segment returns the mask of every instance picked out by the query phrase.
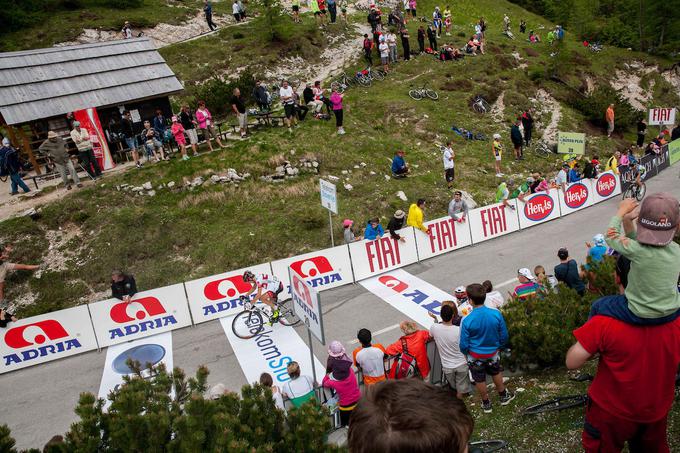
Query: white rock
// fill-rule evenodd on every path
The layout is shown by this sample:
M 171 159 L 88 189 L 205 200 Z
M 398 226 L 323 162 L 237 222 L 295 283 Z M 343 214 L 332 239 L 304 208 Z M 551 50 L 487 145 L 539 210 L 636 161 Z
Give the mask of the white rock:
M 402 201 L 406 201 L 408 200 L 407 197 L 403 191 L 398 191 L 396 195 L 397 195 L 398 199 L 399 197 Z
M 518 388 L 517 387 L 515 391 L 519 393 L 525 392 L 525 389 L 521 387 Z
M 313 161 L 312 164 L 313 167 L 316 168 L 320 165 L 319 164 L 317 161 Z
M 360 165 L 361 167 L 365 167 L 368 165 L 364 162 L 361 162 Z
M 286 174 L 290 176 L 292 176 L 296 174 L 295 170 L 298 170 L 296 169 L 291 167 L 287 167 L 285 171 Z
M 245 173 L 240 177 L 243 179 L 245 179 L 251 177 L 251 174 L 249 173 Z
M 373 171 L 369 171 L 371 172 L 368 174 L 373 175 L 375 175 L 377 173 Z
M 155 196 L 156 195 L 156 191 L 155 190 L 151 190 L 147 192 L 147 195 L 151 197 Z
M 174 187 L 176 183 L 173 181 L 172 181 L 167 184 L 167 188 L 172 188 Z
M 145 190 L 151 190 L 153 188 L 151 183 L 149 180 L 142 185 L 142 188 Z
M 388 181 L 390 180 L 390 176 L 388 175 L 384 175 L 384 178 Z
M 342 169 L 341 174 L 345 175 L 349 173 L 348 172 L 347 170 L 343 170 Z
M 328 175 L 327 178 L 328 179 L 332 181 L 338 181 L 340 178 L 336 176 L 330 175 Z
M 204 181 L 202 177 L 201 176 L 197 176 L 191 183 L 192 188 L 193 187 L 202 185 Z
M 210 178 L 211 181 L 215 184 L 219 183 L 221 181 L 221 177 L 218 175 L 212 175 Z
M 344 183 L 344 188 L 349 191 L 350 191 L 354 188 L 353 187 L 351 184 L 347 183 L 345 185 Z
M 140 192 L 144 190 L 145 189 L 141 186 L 136 186 L 138 187 L 134 187 L 130 190 L 132 190 L 132 192 Z
M 278 166 L 278 168 L 277 166 L 275 170 L 276 172 L 277 173 L 284 173 L 285 171 L 285 167 L 283 166 Z
M 354 165 L 353 169 L 354 168 L 355 169 L 359 169 L 362 168 L 358 165 Z

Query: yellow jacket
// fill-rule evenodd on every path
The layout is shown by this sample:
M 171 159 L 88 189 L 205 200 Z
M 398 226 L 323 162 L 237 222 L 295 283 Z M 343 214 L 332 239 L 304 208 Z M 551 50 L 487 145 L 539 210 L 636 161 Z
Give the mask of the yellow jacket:
M 423 217 L 424 217 L 422 209 L 418 207 L 416 203 L 410 204 L 410 206 L 407 218 L 407 225 L 412 226 L 422 231 L 427 233 L 428 229 L 423 225 Z

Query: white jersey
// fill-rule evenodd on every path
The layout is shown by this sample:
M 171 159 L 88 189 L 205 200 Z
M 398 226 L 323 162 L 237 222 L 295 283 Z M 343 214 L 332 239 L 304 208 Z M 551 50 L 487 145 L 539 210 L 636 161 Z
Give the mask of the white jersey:
M 279 290 L 281 283 L 275 276 L 267 274 L 260 274 L 255 278 L 258 289 L 262 289 L 262 292 L 265 293 L 270 291 L 275 293 Z

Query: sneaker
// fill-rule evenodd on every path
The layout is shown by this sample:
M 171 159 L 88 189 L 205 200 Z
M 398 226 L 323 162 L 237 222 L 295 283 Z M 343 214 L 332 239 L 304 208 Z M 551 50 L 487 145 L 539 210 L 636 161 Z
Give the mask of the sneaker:
M 72 189 L 71 185 L 69 185 L 65 188 L 67 188 L 67 190 L 71 190 Z
M 516 397 L 515 393 L 511 391 L 506 389 L 504 395 L 500 395 L 500 404 L 503 406 L 507 405 Z
M 139 162 L 136 163 L 136 168 L 140 169 L 141 167 L 142 169 L 142 164 Z
M 501 177 L 504 175 L 501 173 L 496 173 L 495 177 L 496 176 L 497 177 Z
M 193 157 L 198 157 L 200 154 L 197 152 L 193 154 Z
M 83 186 L 83 184 L 82 183 L 78 183 L 77 186 L 78 188 L 82 188 Z
M 191 159 L 188 157 L 190 156 L 184 155 L 186 156 L 183 156 L 182 160 L 186 161 Z
M 484 413 L 491 413 L 492 411 L 492 405 L 489 399 L 485 401 L 482 401 L 481 407 Z

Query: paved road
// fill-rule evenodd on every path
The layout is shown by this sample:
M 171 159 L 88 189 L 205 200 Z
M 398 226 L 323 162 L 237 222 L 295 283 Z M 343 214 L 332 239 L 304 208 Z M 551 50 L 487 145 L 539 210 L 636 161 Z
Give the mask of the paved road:
M 619 201 L 617 197 L 585 210 L 551 222 L 409 266 L 405 270 L 444 290 L 450 291 L 456 286 L 489 279 L 497 285 L 504 283 L 503 291 L 510 289 L 518 268 L 541 264 L 549 269 L 557 263 L 556 250 L 565 245 L 579 261 L 585 256 L 584 242 L 599 232 L 603 232 Z M 73 357 L 17 371 L 0 377 L 3 410 L 0 414 L 0 423 L 9 424 L 19 448 L 40 447 L 53 435 L 65 432 L 76 418 L 73 409 L 81 392 L 87 391 L 98 394 L 106 353 L 94 351 Z M 321 293 L 327 342 L 336 338 L 346 344 L 354 340 L 358 328 L 365 327 L 381 334 L 375 336 L 377 341 L 388 344 L 398 339 L 398 330 L 393 327 L 403 319 L 403 315 L 358 285 L 350 285 Z M 246 380 L 218 320 L 173 332 L 174 363 L 192 375 L 200 364 L 206 364 L 210 370 L 209 384 L 223 383 L 230 389 L 239 390 Z M 666 190 L 680 198 L 679 167 L 674 167 L 647 182 L 648 192 Z M 321 345 L 317 343 L 314 347 L 317 356 L 324 363 L 326 355 Z M 297 329 L 301 337 L 307 338 L 302 329 Z

